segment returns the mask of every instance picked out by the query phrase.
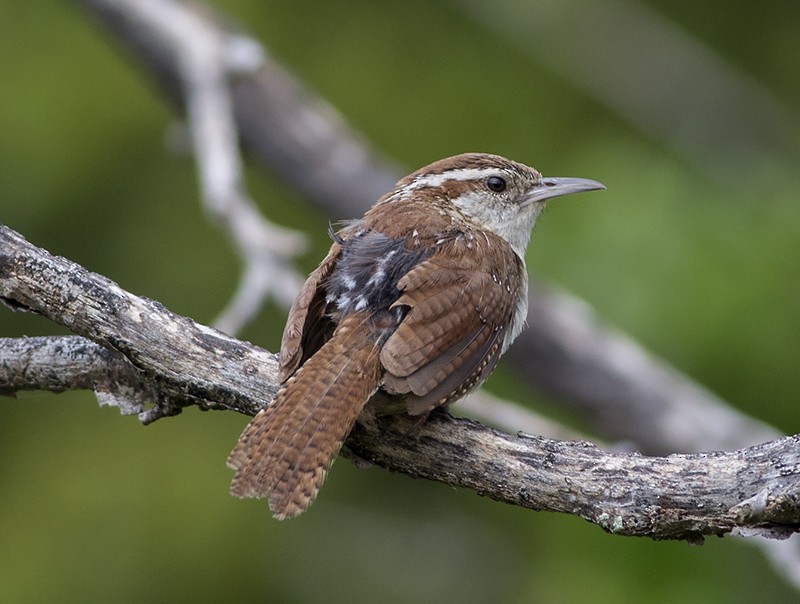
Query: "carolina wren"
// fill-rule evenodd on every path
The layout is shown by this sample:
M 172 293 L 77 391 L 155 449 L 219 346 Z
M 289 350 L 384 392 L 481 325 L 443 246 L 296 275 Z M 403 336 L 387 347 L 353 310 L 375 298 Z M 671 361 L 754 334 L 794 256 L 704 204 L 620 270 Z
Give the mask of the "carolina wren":
M 317 269 L 308 277 L 289 313 L 280 348 L 280 389 L 274 401 L 252 418 L 226 462 L 235 472 L 230 492 L 239 497 L 268 497 L 271 513 L 278 519 L 296 517 L 313 502 L 331 465 L 365 405 L 378 390 L 403 402 L 409 415 L 425 417 L 434 408 L 452 403 L 482 383 L 523 327 L 527 311 L 527 279 L 525 252 L 534 223 L 548 199 L 572 193 L 605 188 L 597 181 L 575 178 L 545 178 L 535 169 L 495 155 L 472 153 L 445 158 L 404 177 L 360 219 L 348 223 L 332 236 L 334 244 Z

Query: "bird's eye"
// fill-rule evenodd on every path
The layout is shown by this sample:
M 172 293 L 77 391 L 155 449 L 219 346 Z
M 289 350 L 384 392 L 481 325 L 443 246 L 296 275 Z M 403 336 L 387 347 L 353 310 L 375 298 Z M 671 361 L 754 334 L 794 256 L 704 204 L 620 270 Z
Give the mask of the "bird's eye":
M 491 191 L 500 193 L 506 189 L 506 181 L 502 177 L 496 176 L 491 176 L 486 180 L 486 185 Z

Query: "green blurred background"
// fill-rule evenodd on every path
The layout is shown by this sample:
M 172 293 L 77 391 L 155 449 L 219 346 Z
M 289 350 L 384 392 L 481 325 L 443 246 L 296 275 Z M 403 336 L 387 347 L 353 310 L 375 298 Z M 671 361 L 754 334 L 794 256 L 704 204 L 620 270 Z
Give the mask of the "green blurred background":
M 531 271 L 590 301 L 603 316 L 737 406 L 788 433 L 799 432 L 797 346 L 800 329 L 800 179 L 797 174 L 800 91 L 800 4 L 794 2 L 688 1 L 612 2 L 427 2 L 218 0 L 218 5 L 266 44 L 271 52 L 337 106 L 377 147 L 410 169 L 467 149 L 497 152 L 534 165 L 546 174 L 594 177 L 609 186 L 606 193 L 552 203 L 528 254 Z M 459 490 L 339 462 L 311 513 L 281 524 L 270 519 L 265 503 L 231 499 L 224 460 L 247 418 L 230 413 L 189 411 L 146 428 L 112 410 L 98 408 L 91 393 L 27 394 L 3 400 L 0 414 L 0 601 L 88 601 L 461 602 L 738 602 L 794 600 L 798 595 L 781 581 L 756 549 L 730 537 L 700 547 L 613 537 L 576 518 L 514 509 Z M 69 2 L 0 0 L 0 219 L 27 238 L 201 322 L 212 322 L 237 283 L 238 261 L 219 232 L 202 215 L 191 157 L 171 152 L 166 142 L 175 118 L 155 88 L 88 17 Z M 247 185 L 265 213 L 277 222 L 313 231 L 313 248 L 303 260 L 303 271 L 312 268 L 328 244 L 325 218 L 261 168 L 250 166 Z M 66 334 L 44 319 L 0 309 L 0 336 Z M 241 336 L 274 350 L 282 327 L 283 311 L 269 306 Z M 662 51 L 661 40 L 657 31 L 686 51 L 680 64 L 647 63 L 648 53 Z M 641 102 L 615 106 L 616 77 L 641 88 Z M 670 78 L 702 65 L 709 79 L 676 87 Z M 603 10 L 613 26 L 641 28 L 642 39 L 603 29 Z M 501 372 L 488 386 L 500 394 L 514 387 Z M 643 73 L 624 63 L 627 58 L 646 62 Z M 688 108 L 703 99 L 707 114 Z

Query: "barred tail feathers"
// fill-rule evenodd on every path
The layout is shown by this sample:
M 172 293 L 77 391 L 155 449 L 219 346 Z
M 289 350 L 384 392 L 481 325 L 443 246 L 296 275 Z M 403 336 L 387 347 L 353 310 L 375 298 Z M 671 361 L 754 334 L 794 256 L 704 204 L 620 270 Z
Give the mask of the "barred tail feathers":
M 378 387 L 381 368 L 377 343 L 363 323 L 344 321 L 330 340 L 306 362 L 278 393 L 272 404 L 257 414 L 243 432 L 228 459 L 228 466 L 236 471 L 231 486 L 231 493 L 242 498 L 268 498 L 270 510 L 277 519 L 293 518 L 307 509 L 314 500 L 325 479 L 328 470 L 361 411 Z

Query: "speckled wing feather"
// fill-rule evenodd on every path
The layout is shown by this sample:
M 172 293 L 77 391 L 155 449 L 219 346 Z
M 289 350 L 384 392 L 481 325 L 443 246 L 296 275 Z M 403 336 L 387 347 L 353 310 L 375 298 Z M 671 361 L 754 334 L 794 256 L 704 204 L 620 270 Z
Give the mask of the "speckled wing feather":
M 416 266 L 399 281 L 398 286 L 403 293 L 394 305 L 408 306 L 409 310 L 395 332 L 387 341 L 381 353 L 381 361 L 387 373 L 385 380 L 386 390 L 405 393 L 409 414 L 421 414 L 464 395 L 487 377 L 499 359 L 506 330 L 513 314 L 515 300 L 508 295 L 509 280 L 519 279 L 517 266 L 489 266 L 480 245 L 467 246 L 455 241 L 460 257 L 457 267 L 449 259 L 453 255 L 437 254 Z

